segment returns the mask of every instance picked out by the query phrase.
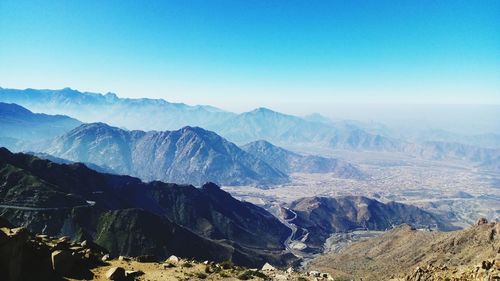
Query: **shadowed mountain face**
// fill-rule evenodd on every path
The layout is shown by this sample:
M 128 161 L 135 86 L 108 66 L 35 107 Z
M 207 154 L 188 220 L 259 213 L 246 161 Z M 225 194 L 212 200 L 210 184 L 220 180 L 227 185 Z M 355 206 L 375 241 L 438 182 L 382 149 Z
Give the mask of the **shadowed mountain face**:
M 206 184 L 200 189 L 187 185 L 168 184 L 160 182 L 144 183 L 135 178 L 98 173 L 81 164 L 61 165 L 26 154 L 13 154 L 1 147 L 0 157 L 0 215 L 16 225 L 25 225 L 30 231 L 55 235 L 67 235 L 77 239 L 96 239 L 106 246 L 111 248 L 116 254 L 146 254 L 148 249 L 161 257 L 167 256 L 176 249 L 171 242 L 164 241 L 153 231 L 157 226 L 159 232 L 176 241 L 184 241 L 186 245 L 205 247 L 202 252 L 206 254 L 218 254 L 212 259 L 221 260 L 230 257 L 252 266 L 268 259 L 284 264 L 286 258 L 280 254 L 284 248 L 283 243 L 290 233 L 289 229 L 273 216 L 263 209 L 252 204 L 238 201 L 214 184 Z M 133 239 L 149 241 L 143 250 Z M 129 231 L 140 229 L 136 237 Z M 102 234 L 110 229 L 113 233 Z
M 269 184 L 282 183 L 288 180 L 286 175 L 214 133 L 200 128 L 186 127 L 176 131 L 169 131 L 161 132 L 127 131 L 101 123 L 83 125 L 55 139 L 44 152 L 59 157 L 73 161 L 88 162 L 107 167 L 120 174 L 127 174 L 139 177 L 144 180 L 161 180 L 182 183 L 191 183 L 200 185 L 207 181 L 211 181 L 227 185 L 236 185 L 251 184 L 263 186 Z
M 306 243 L 309 247 L 320 249 L 325 241 L 332 233 L 341 232 L 346 232 L 359 229 L 370 230 L 386 230 L 398 225 L 405 223 L 413 225 L 417 227 L 436 227 L 442 230 L 450 230 L 455 228 L 450 225 L 436 216 L 417 207 L 394 202 L 390 202 L 385 204 L 376 200 L 358 196 L 337 197 L 339 198 L 321 197 L 314 197 L 304 198 L 294 201 L 288 207 L 298 216 L 293 222 L 298 228 L 303 229 L 302 233 L 309 233 Z
M 0 145 L 7 145 L 14 148 L 21 142 L 34 142 L 55 137 L 79 126 L 81 122 L 75 119 L 66 116 L 56 115 L 36 114 L 18 105 L 5 103 L 0 102 Z
M 317 156 L 311 155 L 304 156 L 274 145 L 261 139 L 260 141 L 252 142 L 242 146 L 242 149 L 264 161 L 274 167 L 285 173 L 332 173 L 341 178 L 363 179 L 366 176 L 356 167 L 342 160 Z

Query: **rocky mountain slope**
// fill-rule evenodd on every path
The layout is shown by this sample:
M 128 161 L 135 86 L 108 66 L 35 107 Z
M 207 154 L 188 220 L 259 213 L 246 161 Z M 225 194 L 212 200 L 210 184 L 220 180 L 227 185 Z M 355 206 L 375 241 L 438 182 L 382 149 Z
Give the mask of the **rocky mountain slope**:
M 79 126 L 81 122 L 68 116 L 58 115 L 51 115 L 34 113 L 18 105 L 5 103 L 0 102 L 0 145 L 8 146 L 14 149 L 20 147 L 23 142 L 36 142 L 41 140 L 53 138 Z
M 500 261 L 500 223 L 488 223 L 484 220 L 467 229 L 449 232 L 427 231 L 416 230 L 408 225 L 398 227 L 376 238 L 354 243 L 348 246 L 343 252 L 326 254 L 313 260 L 310 265 L 311 268 L 318 268 L 332 274 L 346 278 L 362 278 L 366 280 L 458 280 L 494 280 L 499 277 Z
M 249 184 L 262 186 L 286 182 L 288 179 L 287 175 L 239 148 L 235 145 L 214 133 L 197 127 L 185 127 L 179 130 L 159 132 L 129 131 L 109 126 L 103 123 L 93 123 L 83 125 L 53 140 L 43 152 L 62 158 L 73 161 L 94 163 L 100 166 L 108 167 L 117 173 L 135 176 L 147 181 L 156 180 L 200 185 L 208 181 L 226 185 L 244 185 Z
M 274 167 L 287 174 L 292 173 L 332 173 L 341 178 L 362 179 L 366 177 L 366 175 L 353 165 L 342 160 L 312 155 L 301 155 L 274 145 L 264 140 L 260 140 L 243 145 L 242 149 L 264 161 Z
M 109 248 L 113 254 L 147 254 L 151 251 L 160 257 L 171 254 L 176 248 L 172 241 L 177 241 L 193 247 L 184 250 L 204 252 L 213 260 L 231 259 L 241 264 L 257 265 L 265 261 L 272 261 L 278 265 L 293 261 L 293 257 L 283 254 L 285 239 L 290 235 L 290 230 L 272 215 L 263 209 L 252 204 L 238 201 L 214 184 L 207 183 L 200 189 L 187 185 L 168 184 L 160 182 L 144 183 L 135 178 L 98 173 L 81 164 L 61 165 L 26 154 L 14 154 L 0 147 L 0 215 L 9 220 L 12 224 L 25 226 L 31 231 L 55 236 L 66 235 L 74 239 L 84 239 L 95 240 Z M 163 235 L 171 238 L 170 242 L 162 240 Z
M 383 203 L 376 200 L 360 196 L 346 196 L 337 198 L 327 197 L 312 197 L 299 199 L 289 204 L 286 209 L 287 219 L 295 218 L 290 222 L 297 226 L 296 239 L 300 240 L 303 236 L 307 235 L 305 242 L 311 251 L 321 251 L 325 241 L 332 233 L 345 232 L 361 229 L 366 230 L 387 230 L 393 227 L 404 223 L 411 224 L 417 227 L 432 227 L 444 230 L 455 229 L 445 221 L 435 215 L 414 206 L 393 202 Z

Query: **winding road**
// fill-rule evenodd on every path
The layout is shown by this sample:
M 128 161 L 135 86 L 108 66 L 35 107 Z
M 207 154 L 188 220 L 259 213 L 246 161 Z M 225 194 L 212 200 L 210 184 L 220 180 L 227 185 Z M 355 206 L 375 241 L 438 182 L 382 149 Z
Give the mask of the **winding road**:
M 81 208 L 87 208 L 91 207 L 95 205 L 95 202 L 91 201 L 87 201 L 87 204 L 83 205 L 72 206 L 62 207 L 34 207 L 22 206 L 12 205 L 0 204 L 0 209 L 12 209 L 30 211 L 52 211 L 63 210 Z

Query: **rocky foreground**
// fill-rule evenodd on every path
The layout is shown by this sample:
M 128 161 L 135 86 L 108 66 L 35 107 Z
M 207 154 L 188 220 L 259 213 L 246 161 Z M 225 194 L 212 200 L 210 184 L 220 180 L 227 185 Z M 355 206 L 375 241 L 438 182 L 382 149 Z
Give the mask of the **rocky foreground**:
M 500 280 L 500 223 L 488 223 L 483 221 L 470 229 L 447 234 L 443 233 L 431 236 L 433 240 L 428 246 L 434 250 L 426 256 L 409 254 L 418 262 L 418 266 L 412 271 L 405 270 L 401 263 L 404 263 L 405 255 L 394 256 L 400 247 L 398 237 L 392 237 L 390 243 L 386 245 L 387 239 L 383 237 L 357 243 L 352 247 L 363 247 L 367 243 L 373 247 L 372 251 L 378 251 L 382 240 L 384 251 L 393 257 L 392 261 L 386 260 L 381 256 L 378 261 L 369 262 L 371 253 L 359 252 L 364 258 L 347 253 L 359 261 L 350 260 L 349 266 L 356 276 L 352 279 L 341 272 L 342 267 L 337 260 L 330 260 L 330 268 L 316 262 L 312 264 L 325 271 L 321 272 L 310 267 L 308 271 L 296 271 L 291 267 L 287 269 L 279 269 L 267 263 L 261 268 L 249 268 L 236 265 L 229 261 L 222 262 L 202 261 L 171 256 L 165 260 L 160 260 L 154 256 L 144 255 L 135 257 L 111 256 L 107 250 L 88 240 L 76 242 L 67 237 L 53 237 L 46 235 L 34 235 L 22 227 L 15 228 L 8 222 L 0 217 L 0 280 L 4 281 L 38 280 L 170 280 L 302 280 L 396 280 L 401 281 L 476 280 L 487 281 Z M 415 242 L 422 242 L 409 234 L 416 230 L 404 226 L 386 235 L 408 236 Z M 445 243 L 434 244 L 440 240 L 439 235 L 446 235 Z M 426 246 L 413 243 L 412 247 L 425 249 Z M 338 268 L 332 274 L 331 268 Z M 376 268 L 374 262 L 380 265 Z M 362 266 L 358 263 L 365 261 Z
M 251 279 L 274 280 L 335 280 L 327 274 L 314 271 L 305 273 L 296 271 L 292 268 L 280 270 L 267 263 L 261 269 L 252 269 L 235 265 L 230 261 L 223 262 L 199 261 L 171 256 L 164 261 L 158 260 L 155 256 L 145 255 L 135 257 L 111 256 L 107 250 L 90 241 L 72 242 L 69 237 L 53 237 L 46 235 L 33 235 L 26 228 L 20 227 L 16 228 L 0 217 L 0 280 L 4 281 L 57 280 L 195 280 L 247 280 Z

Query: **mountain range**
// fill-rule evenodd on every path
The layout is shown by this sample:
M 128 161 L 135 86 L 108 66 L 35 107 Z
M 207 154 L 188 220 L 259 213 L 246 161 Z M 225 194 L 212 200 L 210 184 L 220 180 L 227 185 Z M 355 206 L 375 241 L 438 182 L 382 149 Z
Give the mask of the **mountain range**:
M 92 123 L 82 125 L 67 133 L 51 141 L 44 152 L 54 156 L 73 161 L 93 163 L 97 165 L 108 167 L 117 173 L 135 176 L 147 181 L 158 180 L 199 185 L 211 181 L 226 185 L 263 185 L 285 183 L 288 179 L 287 175 L 239 148 L 239 147 L 214 133 L 197 127 L 187 127 L 174 131 L 129 131 L 107 125 L 103 123 Z
M 262 160 L 286 174 L 295 173 L 332 173 L 340 178 L 361 179 L 366 178 L 366 175 L 355 166 L 342 160 L 338 159 L 324 157 L 313 155 L 302 155 L 274 145 L 264 140 L 260 140 L 243 145 L 242 149 Z
M 38 113 L 34 113 L 19 105 L 0 102 L 0 145 L 14 147 L 19 146 L 24 142 L 30 142 L 43 140 L 52 138 L 65 133 L 72 129 L 77 127 L 82 124 L 80 121 L 63 115 L 50 115 Z
M 31 110 L 53 114 L 65 114 L 76 118 L 84 122 L 103 122 L 111 125 L 130 129 L 149 130 L 174 130 L 186 126 L 201 127 L 215 132 L 229 140 L 238 144 L 242 144 L 263 139 L 281 145 L 287 145 L 300 143 L 321 145 L 326 147 L 344 149 L 380 150 L 397 149 L 398 145 L 397 141 L 380 135 L 373 134 L 353 125 L 347 126 L 334 124 L 311 118 L 302 118 L 273 111 L 265 108 L 261 108 L 248 112 L 237 114 L 208 106 L 191 106 L 184 104 L 172 103 L 159 99 L 136 99 L 120 98 L 113 94 L 84 93 L 68 88 L 60 90 L 39 90 L 31 89 L 21 90 L 0 88 L 0 101 L 16 103 Z
M 98 173 L 81 164 L 58 164 L 22 153 L 14 154 L 4 148 L 0 149 L 0 215 L 15 225 L 23 225 L 33 232 L 59 236 L 66 235 L 74 239 L 87 239 L 94 240 L 110 249 L 114 255 L 130 255 L 153 254 L 164 258 L 180 247 L 171 241 L 181 242 L 185 249 L 183 253 L 190 255 L 197 251 L 202 257 L 217 260 L 231 259 L 238 263 L 252 265 L 261 264 L 263 260 L 271 260 L 278 264 L 284 264 L 293 261 L 293 256 L 283 254 L 284 247 L 283 243 L 291 231 L 276 218 L 263 209 L 252 204 L 238 201 L 212 183 L 205 184 L 202 188 L 158 182 L 145 183 L 136 178 Z

